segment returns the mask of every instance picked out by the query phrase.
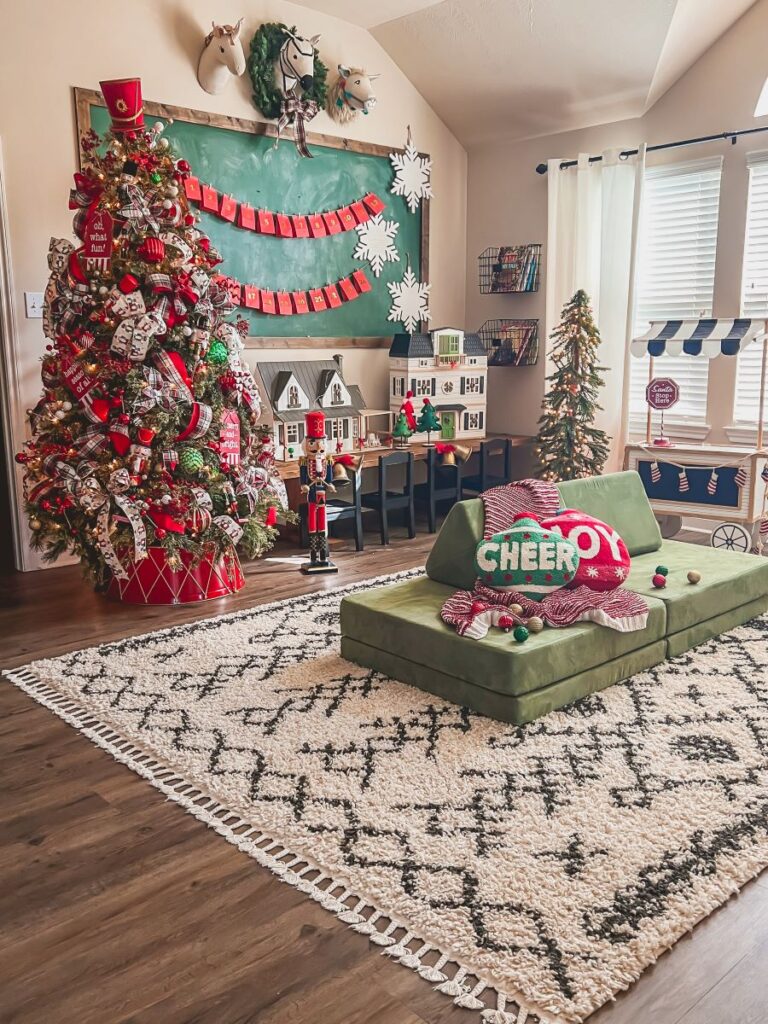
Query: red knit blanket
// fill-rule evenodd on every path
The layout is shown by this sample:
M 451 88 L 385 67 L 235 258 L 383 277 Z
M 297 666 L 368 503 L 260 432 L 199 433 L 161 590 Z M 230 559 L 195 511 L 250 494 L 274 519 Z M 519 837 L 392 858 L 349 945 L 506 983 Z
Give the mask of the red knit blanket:
M 569 590 L 556 591 L 540 601 L 535 601 L 513 591 L 495 591 L 478 580 L 472 591 L 459 591 L 446 601 L 441 610 L 441 617 L 461 635 L 479 639 L 485 636 L 491 626 L 509 629 L 532 616 L 538 616 L 550 626 L 559 627 L 569 625 L 577 621 L 591 621 L 624 632 L 642 629 L 647 625 L 648 607 L 643 597 L 621 587 L 607 592 L 595 592 L 584 586 Z M 515 516 L 524 512 L 543 518 L 553 515 L 559 507 L 559 495 L 554 484 L 535 480 L 525 480 L 491 489 L 482 494 L 485 516 L 484 536 L 486 540 L 510 527 Z M 508 610 L 512 604 L 521 605 L 523 613 L 518 615 Z

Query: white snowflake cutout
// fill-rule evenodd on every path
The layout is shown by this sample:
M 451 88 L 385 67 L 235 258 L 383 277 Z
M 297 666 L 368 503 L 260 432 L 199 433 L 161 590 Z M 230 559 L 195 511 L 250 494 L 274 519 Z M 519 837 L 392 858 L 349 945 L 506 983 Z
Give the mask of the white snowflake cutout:
M 394 243 L 394 239 L 399 227 L 397 222 L 383 219 L 382 214 L 377 214 L 368 220 L 357 226 L 356 230 L 360 236 L 360 240 L 353 254 L 354 258 L 368 261 L 375 276 L 380 276 L 385 262 L 390 261 L 399 261 L 400 257 Z
M 418 282 L 409 264 L 401 281 L 388 283 L 388 288 L 393 299 L 387 320 L 402 322 L 408 332 L 412 333 L 420 321 L 432 319 L 428 306 L 430 285 Z
M 392 194 L 404 196 L 411 213 L 415 213 L 420 201 L 424 199 L 434 197 L 430 181 L 431 165 L 431 159 L 420 156 L 413 145 L 409 128 L 406 146 L 403 153 L 390 153 L 390 159 L 395 171 L 395 177 L 391 189 Z

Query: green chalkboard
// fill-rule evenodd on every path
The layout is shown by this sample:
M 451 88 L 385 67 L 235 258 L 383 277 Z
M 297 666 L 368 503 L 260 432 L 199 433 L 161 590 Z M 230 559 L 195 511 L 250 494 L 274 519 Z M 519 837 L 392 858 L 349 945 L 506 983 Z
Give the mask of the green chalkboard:
M 151 121 L 173 119 L 165 130 L 179 155 L 187 159 L 200 180 L 255 207 L 289 213 L 304 214 L 334 210 L 373 191 L 387 204 L 383 216 L 400 224 L 395 240 L 401 262 L 387 263 L 377 279 L 367 263 L 352 256 L 360 237 L 355 230 L 321 239 L 281 239 L 245 230 L 205 212 L 201 226 L 225 258 L 219 270 L 245 283 L 253 283 L 272 290 L 306 290 L 337 281 L 361 265 L 365 270 L 373 290 L 338 308 L 297 316 L 278 316 L 240 309 L 250 319 L 252 336 L 275 338 L 383 338 L 402 328 L 387 319 L 391 300 L 386 282 L 400 280 L 409 260 L 415 273 L 427 280 L 428 208 L 424 204 L 412 215 L 402 197 L 391 194 L 392 169 L 387 148 L 308 134 L 313 160 L 300 157 L 289 134 L 276 149 L 272 126 L 145 102 L 145 115 Z M 91 127 L 100 134 L 106 130 L 110 120 L 99 93 L 77 89 L 78 131 Z

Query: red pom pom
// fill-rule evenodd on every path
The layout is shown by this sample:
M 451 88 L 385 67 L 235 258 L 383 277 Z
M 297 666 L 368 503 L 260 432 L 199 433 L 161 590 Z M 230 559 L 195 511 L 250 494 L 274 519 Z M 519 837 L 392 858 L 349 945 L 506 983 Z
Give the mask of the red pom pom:
M 667 581 L 665 576 L 659 573 L 655 573 L 652 578 L 652 583 L 655 588 L 660 589 L 665 588 Z
M 161 540 L 165 538 L 167 534 L 167 532 L 164 528 L 158 527 L 155 530 L 155 534 L 157 539 Z
M 474 601 L 471 606 L 470 611 L 472 615 L 476 615 L 481 613 L 486 610 L 487 605 L 481 601 Z

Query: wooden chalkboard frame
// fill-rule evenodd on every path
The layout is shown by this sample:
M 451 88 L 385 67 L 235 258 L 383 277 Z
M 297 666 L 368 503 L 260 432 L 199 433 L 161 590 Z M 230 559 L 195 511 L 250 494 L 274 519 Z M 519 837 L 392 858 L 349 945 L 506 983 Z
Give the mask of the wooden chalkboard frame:
M 145 115 L 183 121 L 263 136 L 276 137 L 275 123 L 247 119 L 144 100 L 143 107 Z M 391 336 L 375 337 L 282 337 L 248 336 L 246 348 L 263 349 L 390 348 Z M 102 95 L 99 91 L 80 87 L 73 87 L 79 164 L 82 169 L 85 156 L 80 144 L 83 133 L 91 128 L 91 106 L 105 106 Z M 307 132 L 308 144 L 381 157 L 390 156 L 391 147 L 319 133 Z M 430 199 L 422 199 L 421 205 L 420 278 L 425 283 L 429 283 Z M 427 330 L 427 325 L 422 322 L 421 330 Z

